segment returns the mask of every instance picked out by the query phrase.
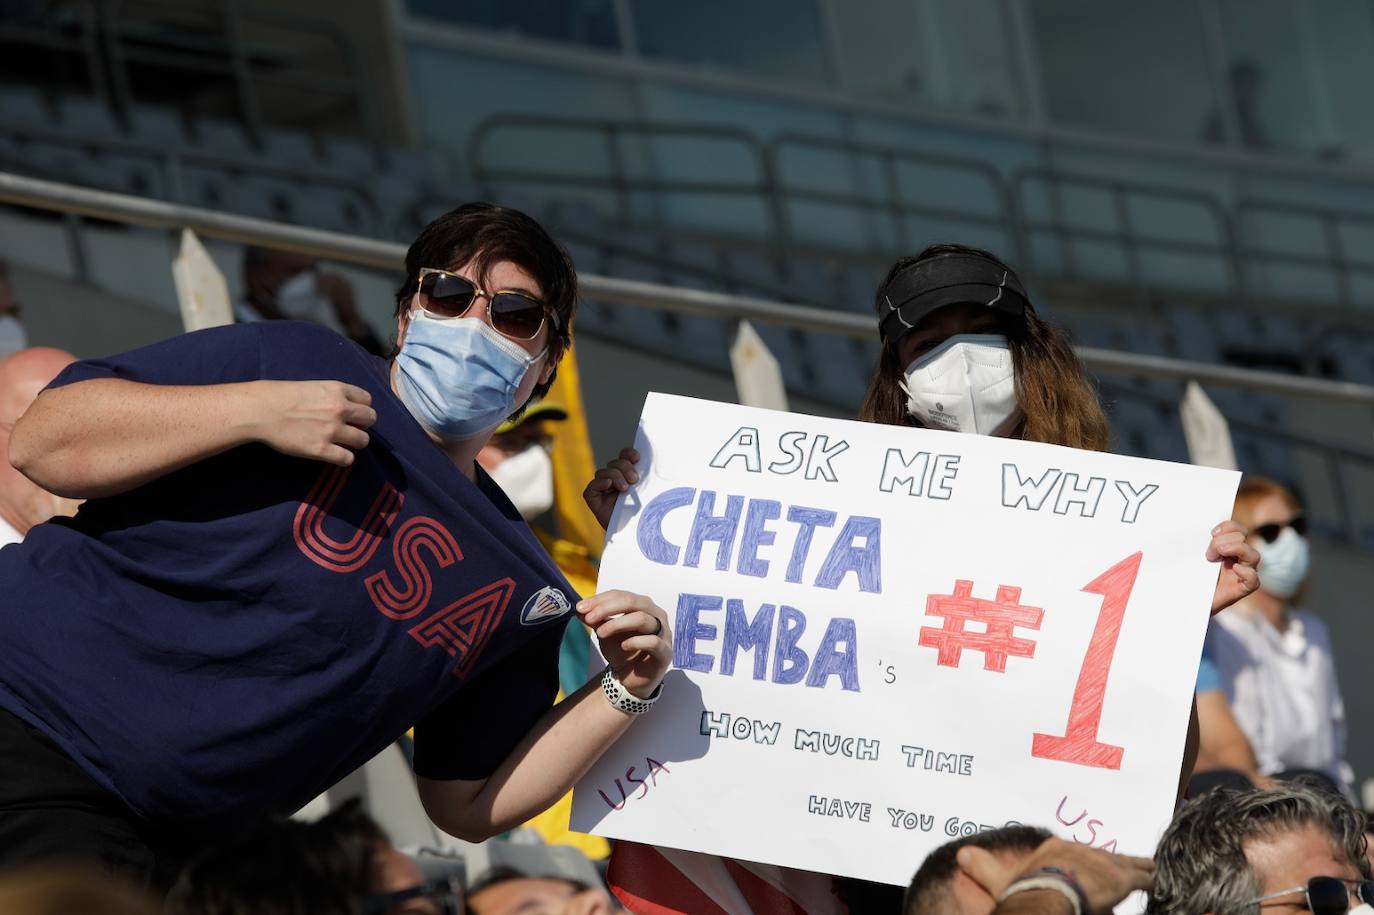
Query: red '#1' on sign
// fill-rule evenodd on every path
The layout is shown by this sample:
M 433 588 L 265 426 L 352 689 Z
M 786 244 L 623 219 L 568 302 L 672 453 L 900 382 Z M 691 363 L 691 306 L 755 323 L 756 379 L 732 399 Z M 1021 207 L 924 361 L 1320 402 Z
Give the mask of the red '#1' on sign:
M 1032 757 L 1116 770 L 1120 768 L 1124 749 L 1119 746 L 1099 742 L 1097 738 L 1108 679 L 1127 605 L 1135 584 L 1143 553 L 1136 552 L 1116 564 L 1081 589 L 1085 592 L 1099 594 L 1103 599 L 1097 622 L 1088 646 L 1073 695 L 1065 735 L 1034 734 Z

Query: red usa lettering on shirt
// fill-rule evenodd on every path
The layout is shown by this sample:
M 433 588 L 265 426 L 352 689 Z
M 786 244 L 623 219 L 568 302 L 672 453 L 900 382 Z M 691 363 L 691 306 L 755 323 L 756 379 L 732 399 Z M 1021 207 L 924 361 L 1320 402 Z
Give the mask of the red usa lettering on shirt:
M 375 609 L 390 620 L 405 621 L 423 617 L 409 628 L 409 635 L 425 648 L 441 648 L 457 661 L 453 674 L 463 680 L 470 674 L 504 614 L 516 587 L 513 579 L 503 576 L 427 615 L 433 595 L 431 565 L 443 570 L 464 559 L 462 549 L 449 530 L 438 519 L 418 514 L 402 522 L 391 539 L 391 566 L 366 577 L 362 584 Z M 339 541 L 325 530 L 324 523 L 348 481 L 352 467 L 326 466 L 298 509 L 293 522 L 293 539 L 298 549 L 313 562 L 330 572 L 343 574 L 357 571 L 371 560 L 400 514 L 405 496 L 385 480 L 351 538 Z

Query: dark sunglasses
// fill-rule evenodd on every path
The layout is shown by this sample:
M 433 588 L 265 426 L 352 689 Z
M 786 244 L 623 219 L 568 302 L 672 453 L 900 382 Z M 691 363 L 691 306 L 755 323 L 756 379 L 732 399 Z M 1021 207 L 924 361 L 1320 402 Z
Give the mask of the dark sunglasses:
M 1314 915 L 1346 915 L 1350 908 L 1351 887 L 1354 887 L 1360 902 L 1374 904 L 1374 880 L 1348 880 L 1331 876 L 1311 877 L 1305 886 L 1296 887 L 1251 900 L 1247 905 L 1252 905 L 1301 892 L 1305 895 L 1306 908 Z
M 1300 536 L 1306 536 L 1308 527 L 1307 520 L 1304 515 L 1299 515 L 1283 523 L 1271 523 L 1255 526 L 1251 532 L 1258 535 L 1267 543 L 1273 544 L 1286 527 L 1290 527 Z
M 462 915 L 464 910 L 462 885 L 456 875 L 436 879 L 414 887 L 390 893 L 370 896 L 365 900 L 363 908 L 364 915 L 385 915 L 395 908 L 411 900 L 425 898 L 435 901 L 441 915 Z
M 489 324 L 502 335 L 517 340 L 530 340 L 537 335 L 547 317 L 555 333 L 561 333 L 561 323 L 558 317 L 543 303 L 523 293 L 512 291 L 487 292 L 460 275 L 433 268 L 423 268 L 419 271 L 418 290 L 424 295 L 423 306 L 427 312 L 441 318 L 456 318 L 465 315 L 479 296 L 488 298 Z

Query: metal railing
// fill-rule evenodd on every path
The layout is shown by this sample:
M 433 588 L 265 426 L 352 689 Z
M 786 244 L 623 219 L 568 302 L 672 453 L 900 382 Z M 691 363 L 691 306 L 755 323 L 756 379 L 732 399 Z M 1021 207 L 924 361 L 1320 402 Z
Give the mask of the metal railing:
M 192 184 L 199 182 L 232 184 L 247 175 L 255 179 L 279 182 L 275 190 L 288 202 L 302 188 L 335 192 L 356 209 L 356 221 L 359 231 L 380 234 L 385 228 L 380 203 L 368 183 L 360 179 L 329 173 L 328 169 L 280 164 L 267 157 L 253 158 L 204 150 L 179 148 L 119 137 L 101 138 L 99 161 L 92 159 L 89 166 L 91 174 L 127 169 L 131 161 L 146 165 L 158 180 L 150 183 L 145 193 L 179 203 L 189 203 L 193 198 Z M 9 139 L 21 147 L 40 147 L 47 153 L 59 149 L 85 159 L 91 146 L 90 138 L 79 133 L 59 128 L 10 123 L 0 123 L 0 138 Z M 106 164 L 114 157 L 116 164 Z
M 1001 232 L 1019 251 L 1008 188 L 995 169 L 979 161 L 880 144 L 862 143 L 793 132 L 783 133 L 766 142 L 747 130 L 719 125 L 648 122 L 527 115 L 498 115 L 482 120 L 469 136 L 466 149 L 467 166 L 480 189 L 487 190 L 505 183 L 566 191 L 605 191 L 617 200 L 617 217 L 625 222 L 645 221 L 644 212 L 661 228 L 666 223 L 653 211 L 653 197 L 672 198 L 681 195 L 725 196 L 756 204 L 771 244 L 780 252 L 790 252 L 803 242 L 795 211 L 801 206 L 847 209 L 863 217 L 880 216 L 887 222 L 889 243 L 869 246 L 871 253 L 886 255 L 911 243 L 908 222 L 914 218 Z M 604 153 L 598 169 L 546 166 L 512 166 L 508 161 L 492 162 L 493 150 L 502 150 L 501 139 L 541 131 L 554 131 L 560 150 L 579 135 L 597 137 Z M 655 173 L 654 151 L 673 139 L 715 145 L 718 150 L 739 153 L 748 166 L 737 179 L 663 177 Z M 986 211 L 925 203 L 903 192 L 901 169 L 914 166 L 980 182 L 994 205 Z M 877 164 L 881 192 L 836 189 L 831 181 L 800 180 L 787 165 L 798 156 L 835 154 Z M 844 246 L 842 241 L 828 237 L 822 244 Z M 633 170 L 625 164 L 637 159 Z
M 1321 271 L 1330 276 L 1336 301 L 1342 306 L 1352 308 L 1358 304 L 1355 289 L 1357 280 L 1363 277 L 1367 286 L 1374 277 L 1374 259 L 1351 257 L 1349 249 L 1358 246 L 1347 239 L 1345 229 L 1363 230 L 1367 240 L 1363 250 L 1369 250 L 1368 239 L 1374 239 L 1374 214 L 1364 213 L 1257 198 L 1245 198 L 1238 202 L 1236 209 L 1237 226 L 1244 237 L 1260 233 L 1258 224 L 1267 217 L 1306 220 L 1315 229 L 1325 250 L 1321 253 L 1306 253 L 1295 246 L 1280 248 L 1266 244 L 1263 240 L 1246 237 L 1240 245 L 1242 281 L 1247 289 L 1263 288 L 1249 280 L 1250 270 L 1276 266 Z M 1374 302 L 1374 295 L 1367 294 L 1363 302 L 1367 305 Z
M 1252 300 L 1280 301 L 1252 279 L 1256 265 L 1305 267 L 1328 272 L 1337 293 L 1324 298 L 1356 315 L 1357 287 L 1374 277 L 1374 260 L 1353 257 L 1346 231 L 1357 229 L 1374 236 L 1374 213 L 1243 197 L 1229 206 L 1211 192 L 1043 167 L 1020 168 L 1005 175 L 983 160 L 828 137 L 784 133 L 768 140 L 734 127 L 523 115 L 497 115 L 477 124 L 469 138 L 467 164 L 478 185 L 536 185 L 545 191 L 612 190 L 620 200 L 640 199 L 649 213 L 655 198 L 691 192 L 731 195 L 756 204 L 767 215 L 765 245 L 789 257 L 855 249 L 856 240 L 838 235 L 809 240 L 797 227 L 796 210 L 805 205 L 882 218 L 885 229 L 867 249 L 868 256 L 911 253 L 910 220 L 926 218 L 948 231 L 989 230 L 1002 234 L 1012 258 L 1034 276 L 1111 280 L 1083 269 L 1074 244 L 1104 246 L 1118 250 L 1125 265 L 1117 281 L 1137 292 L 1144 290 L 1222 292 Z M 716 138 L 746 149 L 754 167 L 735 181 L 682 180 L 653 173 L 654 163 L 648 147 L 638 149 L 637 173 L 617 165 L 626 161 L 625 137 L 668 139 L 676 135 L 702 140 Z M 592 174 L 550 165 L 550 158 L 527 157 L 524 167 L 492 162 L 493 137 L 510 130 L 523 130 L 536 148 L 559 149 L 567 134 L 594 131 L 608 136 L 604 170 Z M 990 210 L 977 210 L 964 198 L 957 207 L 932 204 L 928 185 L 912 190 L 900 179 L 900 168 L 932 169 L 944 176 L 973 179 L 998 206 Z M 1313 221 L 1321 240 L 1320 254 L 1268 245 L 1252 230 L 1256 218 L 1278 214 Z M 788 157 L 802 153 L 835 155 L 844 165 L 825 181 L 797 181 L 786 165 Z M 1200 216 L 1204 233 L 1146 231 L 1150 208 L 1187 208 Z M 1220 283 L 1190 282 L 1184 271 L 1145 268 L 1151 254 L 1211 264 Z M 1083 211 L 1069 200 L 1082 190 L 1106 195 L 1110 217 L 1104 225 L 1077 218 Z M 1047 260 L 1034 242 L 1048 235 L 1059 255 L 1057 264 Z M 720 244 L 732 244 L 731 232 L 720 232 Z M 628 208 L 617 215 L 623 219 L 641 216 Z M 670 231 L 674 228 L 660 220 L 654 227 Z
M 1042 232 L 1054 237 L 1061 261 L 1060 273 L 1076 279 L 1087 276 L 1076 258 L 1073 242 L 1091 242 L 1118 247 L 1126 263 L 1126 280 L 1132 287 L 1143 288 L 1162 285 L 1146 278 L 1141 254 L 1155 252 L 1212 258 L 1220 262 L 1236 291 L 1243 289 L 1231 219 L 1216 197 L 1200 192 L 1132 180 L 1100 177 L 1040 168 L 1026 168 L 1016 171 L 1011 178 L 1018 234 L 1027 253 L 1026 261 L 1032 273 L 1056 272 L 1041 269 L 1032 252 L 1037 248 L 1028 240 Z M 1138 227 L 1139 217 L 1133 204 L 1144 199 L 1156 204 L 1179 205 L 1201 212 L 1208 219 L 1215 242 L 1204 242 L 1144 232 Z M 1103 193 L 1109 198 L 1113 228 L 1085 225 L 1065 214 L 1064 195 L 1077 190 Z M 1028 197 L 1038 185 L 1051 218 L 1039 220 L 1030 216 Z
M 171 231 L 188 227 L 199 234 L 228 241 L 279 248 L 373 268 L 397 270 L 403 267 L 406 245 L 69 185 L 0 172 L 0 203 Z M 578 281 L 583 296 L 610 303 L 707 316 L 725 320 L 745 320 L 872 341 L 876 331 L 871 317 L 743 295 L 676 287 L 609 276 L 581 274 Z M 1374 386 L 1289 375 L 1080 346 L 1077 350 L 1090 371 L 1136 377 L 1197 381 L 1202 384 L 1374 407 Z
M 797 205 L 830 206 L 886 216 L 891 244 L 874 253 L 909 252 L 917 242 L 909 225 L 914 220 L 931 220 L 947 226 L 993 230 L 1003 234 L 1011 246 L 1011 256 L 1020 261 L 1024 252 L 1014 224 L 1006 217 L 1014 208 L 1005 183 L 996 169 L 978 160 L 880 144 L 786 132 L 776 136 L 763 147 L 777 177 L 771 192 L 780 200 L 774 205 L 788 213 Z M 833 190 L 810 182 L 789 181 L 786 164 L 789 157 L 828 154 L 846 157 L 858 168 L 870 162 L 878 166 L 880 193 Z M 970 179 L 985 192 L 992 205 L 984 210 L 975 209 L 970 196 L 962 196 L 958 207 L 930 202 L 929 188 L 924 193 L 908 194 L 902 170 L 936 172 L 948 179 Z M 795 238 L 795 232 L 783 238 L 783 245 L 790 245 Z
M 1317 439 L 1310 435 L 1291 432 L 1277 426 L 1231 417 L 1226 420 L 1234 437 L 1281 445 L 1296 452 L 1310 454 L 1321 462 L 1325 472 L 1329 501 L 1335 512 L 1335 529 L 1327 532 L 1350 544 L 1359 544 L 1367 540 L 1367 534 L 1361 528 L 1352 497 L 1354 489 L 1349 480 L 1349 467 L 1374 475 L 1374 452 L 1360 450 L 1345 444 Z M 1177 409 L 1177 400 L 1155 391 L 1133 387 L 1127 384 L 1102 384 L 1102 392 L 1108 399 L 1137 401 L 1159 409 Z

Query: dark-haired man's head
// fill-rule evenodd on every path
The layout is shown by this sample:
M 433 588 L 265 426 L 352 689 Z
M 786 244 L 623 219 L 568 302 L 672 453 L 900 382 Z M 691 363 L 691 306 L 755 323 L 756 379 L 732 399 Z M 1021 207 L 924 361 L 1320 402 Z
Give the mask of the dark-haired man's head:
M 1015 865 L 1031 855 L 1051 834 L 1043 828 L 1017 825 L 984 831 L 946 843 L 930 853 L 915 874 L 906 894 L 903 912 L 907 915 L 989 915 L 996 906 L 996 900 L 960 869 L 956 859 L 957 852 L 967 845 L 989 850 L 1010 865 Z
M 1285 783 L 1271 790 L 1241 792 L 1214 790 L 1183 807 L 1165 833 L 1155 854 L 1156 874 L 1148 912 L 1163 915 L 1250 915 L 1263 898 L 1265 912 L 1346 912 L 1360 901 L 1360 881 L 1370 876 L 1365 847 L 1363 815 L 1341 795 L 1316 785 Z
M 394 848 L 381 828 L 354 800 L 314 822 L 302 822 L 276 816 L 263 819 L 190 862 L 172 889 L 167 900 L 167 915 L 358 915 L 369 911 L 368 899 L 417 887 L 425 881 L 417 865 Z M 412 915 L 439 915 L 439 906 L 426 897 L 406 901 L 405 908 L 388 910 Z
M 591 887 L 582 882 L 559 876 L 529 876 L 511 868 L 494 868 L 467 892 L 466 901 L 468 915 L 611 915 L 622 910 L 613 904 L 608 893 L 599 887 Z

